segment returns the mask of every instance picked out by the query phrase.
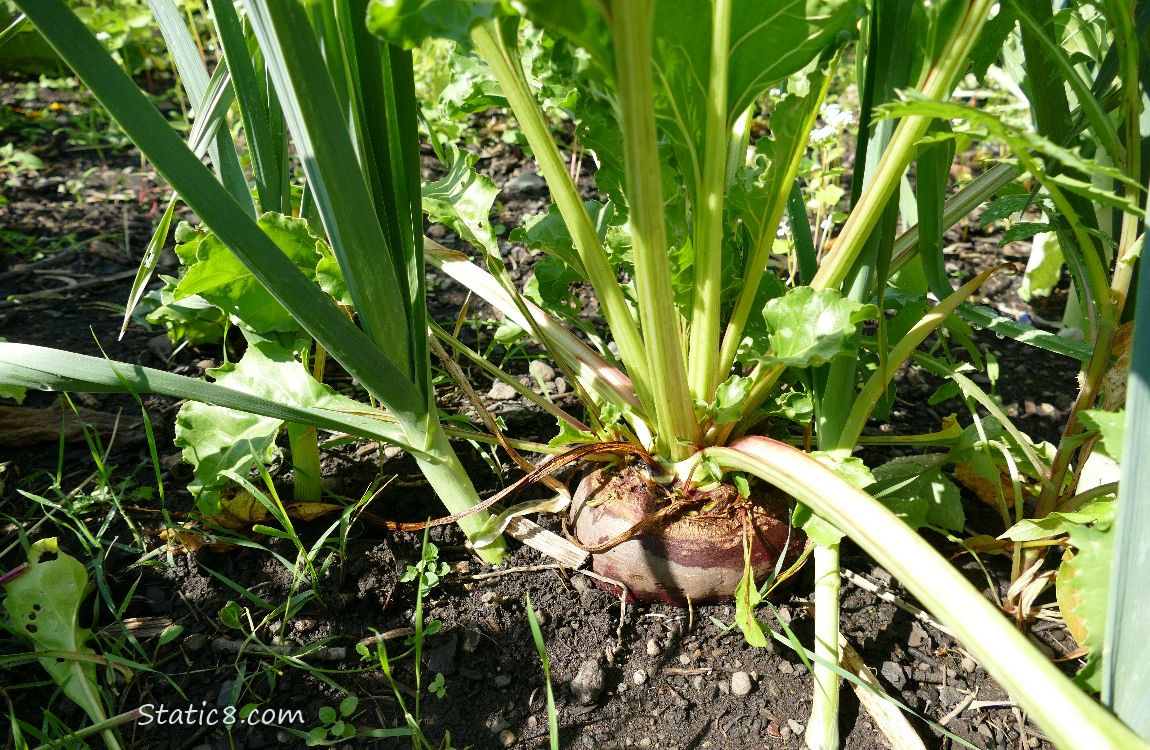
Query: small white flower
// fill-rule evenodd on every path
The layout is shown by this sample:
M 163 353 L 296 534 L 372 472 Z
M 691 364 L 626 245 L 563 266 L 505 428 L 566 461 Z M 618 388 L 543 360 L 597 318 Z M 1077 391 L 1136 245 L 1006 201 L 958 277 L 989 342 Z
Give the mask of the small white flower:
M 821 224 L 821 228 L 826 232 L 831 231 L 835 225 L 835 223 L 831 216 L 827 216 Z
M 809 142 L 813 145 L 818 145 L 837 137 L 839 131 L 833 126 L 828 125 L 823 127 L 817 128 L 811 132 Z
M 776 236 L 784 240 L 788 235 L 790 231 L 790 227 L 788 218 L 784 216 L 780 221 Z
M 102 42 L 110 39 L 111 35 L 107 32 L 103 31 L 99 31 L 95 35 L 97 39 Z

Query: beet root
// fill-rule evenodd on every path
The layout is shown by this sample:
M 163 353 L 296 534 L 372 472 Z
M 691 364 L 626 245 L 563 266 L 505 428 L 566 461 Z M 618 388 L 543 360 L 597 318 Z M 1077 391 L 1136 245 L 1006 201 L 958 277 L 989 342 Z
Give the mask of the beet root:
M 628 540 L 593 556 L 592 571 L 626 585 L 633 600 L 681 605 L 730 600 L 743 576 L 745 517 L 751 518 L 751 560 L 757 584 L 761 584 L 774 572 L 779 556 L 786 555 L 781 571 L 786 571 L 808 544 L 802 531 L 788 526 L 788 499 L 772 487 L 756 486 L 749 501 L 740 497 L 734 485 L 723 484 L 706 492 L 695 492 L 683 509 L 648 526 Z M 574 494 L 570 514 L 575 538 L 588 548 L 602 545 L 684 497 L 669 486 L 655 484 L 642 466 L 634 465 L 600 469 L 585 476 Z M 601 584 L 607 591 L 617 587 Z

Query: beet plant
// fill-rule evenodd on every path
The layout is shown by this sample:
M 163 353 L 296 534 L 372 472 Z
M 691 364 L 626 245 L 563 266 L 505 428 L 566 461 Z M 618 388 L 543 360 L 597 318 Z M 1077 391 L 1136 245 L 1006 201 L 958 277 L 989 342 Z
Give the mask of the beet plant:
M 569 504 L 563 492 L 548 508 L 568 513 L 597 570 L 620 582 L 637 598 L 691 603 L 734 596 L 737 622 L 752 645 L 767 642 L 754 608 L 810 554 L 815 570 L 814 712 L 805 737 L 810 748 L 837 748 L 839 543 L 847 535 L 903 582 L 952 631 L 1060 747 L 1144 747 L 1132 730 L 1075 686 L 916 531 L 921 526 L 961 533 L 965 521 L 956 489 L 940 469 L 998 446 L 1043 477 L 1037 515 L 1049 514 L 1062 500 L 1072 451 L 1088 437 L 1077 421 L 1051 461 L 1004 417 L 989 437 L 983 424 L 895 439 L 947 449 L 869 467 L 853 455 L 868 420 L 889 410 L 893 377 L 908 360 L 947 377 L 970 399 L 1001 415 L 951 359 L 918 350 L 937 331 L 970 350 L 968 322 L 1087 361 L 1082 405 L 1093 405 L 1130 284 L 1140 228 L 1137 34 L 1126 3 L 1107 4 L 1116 64 L 1099 59 L 1094 85 L 1071 78 L 1075 107 L 1029 76 L 1042 136 L 1022 132 L 948 102 L 965 75 L 995 59 L 1017 20 L 988 0 L 862 2 L 842 0 L 521 3 L 381 0 L 209 2 L 224 57 L 209 77 L 170 1 L 152 4 L 198 114 L 189 139 L 181 139 L 61 0 L 16 1 L 203 223 L 176 231 L 183 272 L 168 284 L 171 299 L 200 297 L 225 312 L 249 340 L 244 358 L 206 383 L 140 367 L 17 344 L 0 344 L 0 384 L 19 387 L 164 393 L 221 408 L 186 416 L 202 507 L 219 501 L 215 477 L 238 476 L 262 458 L 286 423 L 304 476 L 318 427 L 391 443 L 407 449 L 487 561 L 500 560 L 504 516 L 489 519 L 447 438 L 433 399 L 427 330 L 461 354 L 482 360 L 425 316 L 424 260 L 477 293 L 545 348 L 575 388 L 586 414 L 545 406 L 559 421 L 555 467 L 595 458 Z M 527 222 L 516 238 L 545 253 L 526 291 L 511 282 L 488 217 L 498 188 L 475 172 L 467 152 L 428 133 L 448 168 L 446 178 L 420 186 L 411 49 L 431 39 L 448 39 L 477 86 L 446 98 L 459 112 L 503 105 L 515 117 L 555 203 L 547 214 Z M 999 265 L 953 288 L 942 263 L 942 231 L 997 194 L 1018 209 L 1046 200 L 1083 294 L 1093 350 L 967 303 Z M 832 118 L 825 99 L 836 76 L 856 82 L 863 118 L 845 214 L 810 228 L 799 178 L 812 139 Z M 1016 154 L 946 200 L 954 144 L 970 121 L 1009 143 Z M 584 200 L 552 129 L 552 117 L 568 118 L 595 161 L 598 200 Z M 1093 204 L 1108 204 L 1119 216 L 1114 273 L 1083 214 Z M 1051 40 L 1049 19 L 1024 18 L 1026 57 L 1074 67 Z M 337 394 L 315 378 L 330 355 L 372 395 L 370 406 Z M 421 237 L 422 214 L 448 225 L 479 252 L 481 264 Z M 575 282 L 592 288 L 608 330 L 591 327 L 570 294 Z M 1087 158 L 1064 144 L 1086 130 L 1103 141 L 1111 159 Z M 246 138 L 242 153 L 220 125 L 234 100 Z M 301 189 L 291 184 L 290 143 L 306 175 Z M 769 134 L 752 140 L 753 124 L 765 112 Z M 1112 179 L 1122 190 L 1097 187 L 1082 176 Z M 918 226 L 898 234 L 913 205 Z

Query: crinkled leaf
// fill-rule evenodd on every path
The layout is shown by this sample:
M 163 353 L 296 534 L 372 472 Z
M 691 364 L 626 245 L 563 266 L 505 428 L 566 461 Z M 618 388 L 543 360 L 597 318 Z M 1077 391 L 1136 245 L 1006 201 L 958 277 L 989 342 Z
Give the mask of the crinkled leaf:
M 862 489 L 870 486 L 876 481 L 870 470 L 860 458 L 852 456 L 837 459 L 827 452 L 819 451 L 812 451 L 810 455 L 833 470 L 841 477 L 857 488 Z
M 275 331 L 284 332 L 299 330 L 299 325 L 287 311 L 255 278 L 243 263 L 211 232 L 197 232 L 196 236 L 176 250 L 187 266 L 174 291 L 175 300 L 198 294 L 254 331 L 262 333 Z M 320 256 L 316 249 L 318 239 L 311 233 L 306 221 L 269 212 L 260 218 L 258 224 L 274 243 L 305 273 L 312 275 Z
M 196 402 L 187 402 L 177 415 L 175 444 L 183 449 L 183 459 L 194 466 L 194 478 L 188 487 L 205 513 L 213 514 L 219 511 L 219 493 L 228 483 L 222 472 L 229 471 L 245 475 L 257 460 L 266 463 L 272 460 L 275 449 L 275 437 L 283 424 L 280 420 Z M 251 336 L 246 353 L 239 362 L 209 371 L 217 383 L 235 390 L 294 406 L 363 410 L 363 404 L 337 394 L 329 387 L 314 380 L 290 349 L 272 341 Z
M 713 424 L 718 425 L 726 424 L 737 421 L 741 418 L 744 404 L 752 383 L 749 378 L 732 375 L 716 389 L 716 399 L 713 405 Z
M 1036 235 L 1041 233 L 1054 231 L 1054 226 L 1048 223 L 1034 222 L 1017 222 L 1004 232 L 1002 239 L 998 243 L 1000 247 L 1011 242 L 1032 238 Z
M 168 338 L 174 345 L 186 340 L 191 345 L 218 343 L 223 339 L 227 322 L 225 313 L 202 297 L 195 295 L 178 300 L 174 299 L 174 290 L 178 281 L 172 277 L 160 276 L 167 283 L 160 289 L 149 292 L 142 298 L 137 310 L 145 315 L 145 319 L 150 323 L 164 326 L 168 332 Z
M 915 528 L 927 525 L 953 530 L 961 530 L 965 521 L 959 489 L 949 478 L 942 474 L 940 456 L 936 455 L 898 457 L 874 469 L 875 482 L 886 492 L 874 493 L 877 499 Z
M 1063 560 L 1056 577 L 1056 593 L 1061 613 L 1078 642 L 1090 650 L 1085 664 L 1075 679 L 1084 688 L 1095 692 L 1101 690 L 1101 656 L 1106 625 L 1113 544 L 1113 535 L 1110 531 L 1087 526 L 1073 525 L 1069 529 L 1071 544 L 1078 550 L 1074 557 Z
M 498 241 L 490 223 L 491 208 L 500 190 L 488 177 L 478 174 L 472 167 L 477 157 L 452 145 L 449 155 L 449 173 L 440 180 L 424 184 L 422 188 L 422 202 L 423 210 L 431 221 L 443 223 L 456 231 L 459 236 L 479 250 L 495 257 L 499 255 Z
M 497 3 L 483 0 L 371 0 L 368 6 L 367 27 L 373 33 L 387 41 L 407 49 L 418 47 L 424 40 L 434 37 L 445 37 L 457 40 L 467 39 L 472 25 L 477 21 L 492 18 L 496 15 Z
M 445 117 L 456 119 L 472 113 L 481 112 L 493 107 L 506 107 L 506 99 L 488 64 L 476 55 L 461 53 L 458 48 L 450 53 L 447 63 L 450 70 L 450 80 L 440 93 L 438 99 L 439 110 Z
M 1101 444 L 1102 452 L 1107 456 L 1117 461 L 1121 461 L 1124 442 L 1125 426 L 1126 422 L 1125 411 L 1111 412 L 1100 410 L 1085 410 L 1080 413 L 1080 418 L 1085 425 L 1092 430 L 1099 430 L 1101 437 Z
M 536 264 L 534 272 L 525 285 L 524 295 L 547 311 L 566 317 L 578 312 L 580 305 L 571 293 L 569 288 L 571 284 L 581 281 L 582 277 L 562 261 L 554 257 L 545 257 Z
M 6 593 L 4 607 L 12 631 L 32 642 L 37 652 L 65 652 L 81 654 L 96 654 L 87 644 L 92 632 L 79 626 L 79 609 L 91 588 L 85 566 L 69 554 L 59 550 L 56 537 L 40 539 L 31 546 L 26 572 L 10 581 L 3 587 Z M 40 662 L 66 695 L 86 712 L 94 723 L 106 718 L 99 696 L 96 667 L 93 662 L 54 658 L 41 658 Z
M 1002 196 L 992 201 L 983 211 L 980 217 L 980 226 L 985 226 L 995 221 L 1003 220 L 1024 210 L 1034 202 L 1029 193 Z
M 839 354 L 851 352 L 854 348 L 853 338 L 861 321 L 877 317 L 878 311 L 874 305 L 865 305 L 845 298 L 837 291 L 828 289 L 816 291 L 807 286 L 789 290 L 783 297 L 770 300 L 763 311 L 769 335 L 771 354 L 761 357 L 762 361 L 800 367 L 808 367 L 827 363 Z
M 1098 523 L 1100 529 L 1108 528 L 1115 515 L 1115 506 L 1112 499 L 1096 501 L 1076 512 L 1054 512 L 1041 519 L 1025 519 L 1014 525 L 998 538 L 1022 542 L 1054 538 L 1070 532 L 1073 527 Z
M 597 439 L 593 432 L 578 429 L 565 420 L 559 418 L 558 423 L 558 434 L 549 441 L 549 446 L 554 447 L 560 447 L 565 445 L 595 442 Z
M 770 346 L 769 334 L 763 312 L 766 306 L 770 301 L 781 297 L 787 293 L 787 286 L 775 274 L 768 271 L 764 274 L 756 291 L 756 296 L 752 306 L 736 356 L 736 361 L 744 365 L 757 362 L 768 350 Z
M 509 237 L 512 241 L 525 242 L 530 248 L 540 250 L 561 260 L 585 278 L 571 235 L 556 205 L 551 203 L 546 214 L 542 214 L 525 219 L 522 227 L 513 231 Z M 586 201 L 584 205 L 601 242 L 609 243 L 609 235 L 619 220 L 616 213 L 615 205 L 611 202 Z

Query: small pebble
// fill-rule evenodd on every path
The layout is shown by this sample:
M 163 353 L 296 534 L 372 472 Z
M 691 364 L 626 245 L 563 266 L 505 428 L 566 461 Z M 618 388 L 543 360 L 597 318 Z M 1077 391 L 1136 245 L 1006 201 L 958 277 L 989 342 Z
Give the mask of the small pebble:
M 678 658 L 680 663 L 685 666 L 689 665 L 691 662 L 691 657 L 687 654 L 680 654 Z
M 497 401 L 506 401 L 514 399 L 518 396 L 517 390 L 509 384 L 502 381 L 498 381 L 492 386 L 487 395 L 490 400 Z
M 534 729 L 538 724 L 538 719 L 534 716 L 530 716 L 527 721 L 527 727 Z
M 969 673 L 974 672 L 976 666 L 976 662 L 972 658 L 968 657 L 964 657 L 961 661 L 961 667 L 964 671 Z
M 696 675 L 691 678 L 690 682 L 693 688 L 697 691 L 702 691 L 704 686 L 704 680 L 702 675 Z
M 517 736 L 509 730 L 503 730 L 499 735 L 500 744 L 504 747 L 511 747 L 517 740 Z
M 192 633 L 185 638 L 183 644 L 185 649 L 193 653 L 201 651 L 208 645 L 209 641 L 207 637 L 201 633 Z
M 646 652 L 648 656 L 656 656 L 660 654 L 661 650 L 660 646 L 655 639 L 649 639 L 646 644 Z
M 531 360 L 528 369 L 532 376 L 544 382 L 550 382 L 555 379 L 556 373 L 553 367 L 541 360 Z
M 632 676 L 632 681 L 637 685 L 643 685 L 647 680 L 648 676 L 645 670 L 640 669 L 635 671 Z
M 512 677 L 509 675 L 503 674 L 505 675 L 499 675 L 495 677 L 494 682 L 497 687 L 505 687 L 509 685 L 512 681 Z
M 641 747 L 649 747 L 652 741 L 648 738 L 644 737 L 639 741 L 638 745 Z
M 896 689 L 900 689 L 906 684 L 906 677 L 902 668 L 896 663 L 892 661 L 883 662 L 881 669 L 882 676 Z
M 581 705 L 592 705 L 599 699 L 604 687 L 604 675 L 603 668 L 596 659 L 588 659 L 582 663 L 576 675 L 570 682 L 570 689 L 572 694 Z
M 726 680 L 719 680 L 717 683 L 717 687 L 720 694 L 726 695 L 730 693 L 730 683 Z
M 803 724 L 795 720 L 791 719 L 788 722 L 788 726 L 795 735 L 799 735 L 803 734 L 805 728 Z
M 511 724 L 501 716 L 497 716 L 489 721 L 487 725 L 488 728 L 492 734 L 498 734 L 507 729 Z
M 737 696 L 744 696 L 749 694 L 753 688 L 753 682 L 750 675 L 744 671 L 739 671 L 732 674 L 730 688 L 732 693 Z

